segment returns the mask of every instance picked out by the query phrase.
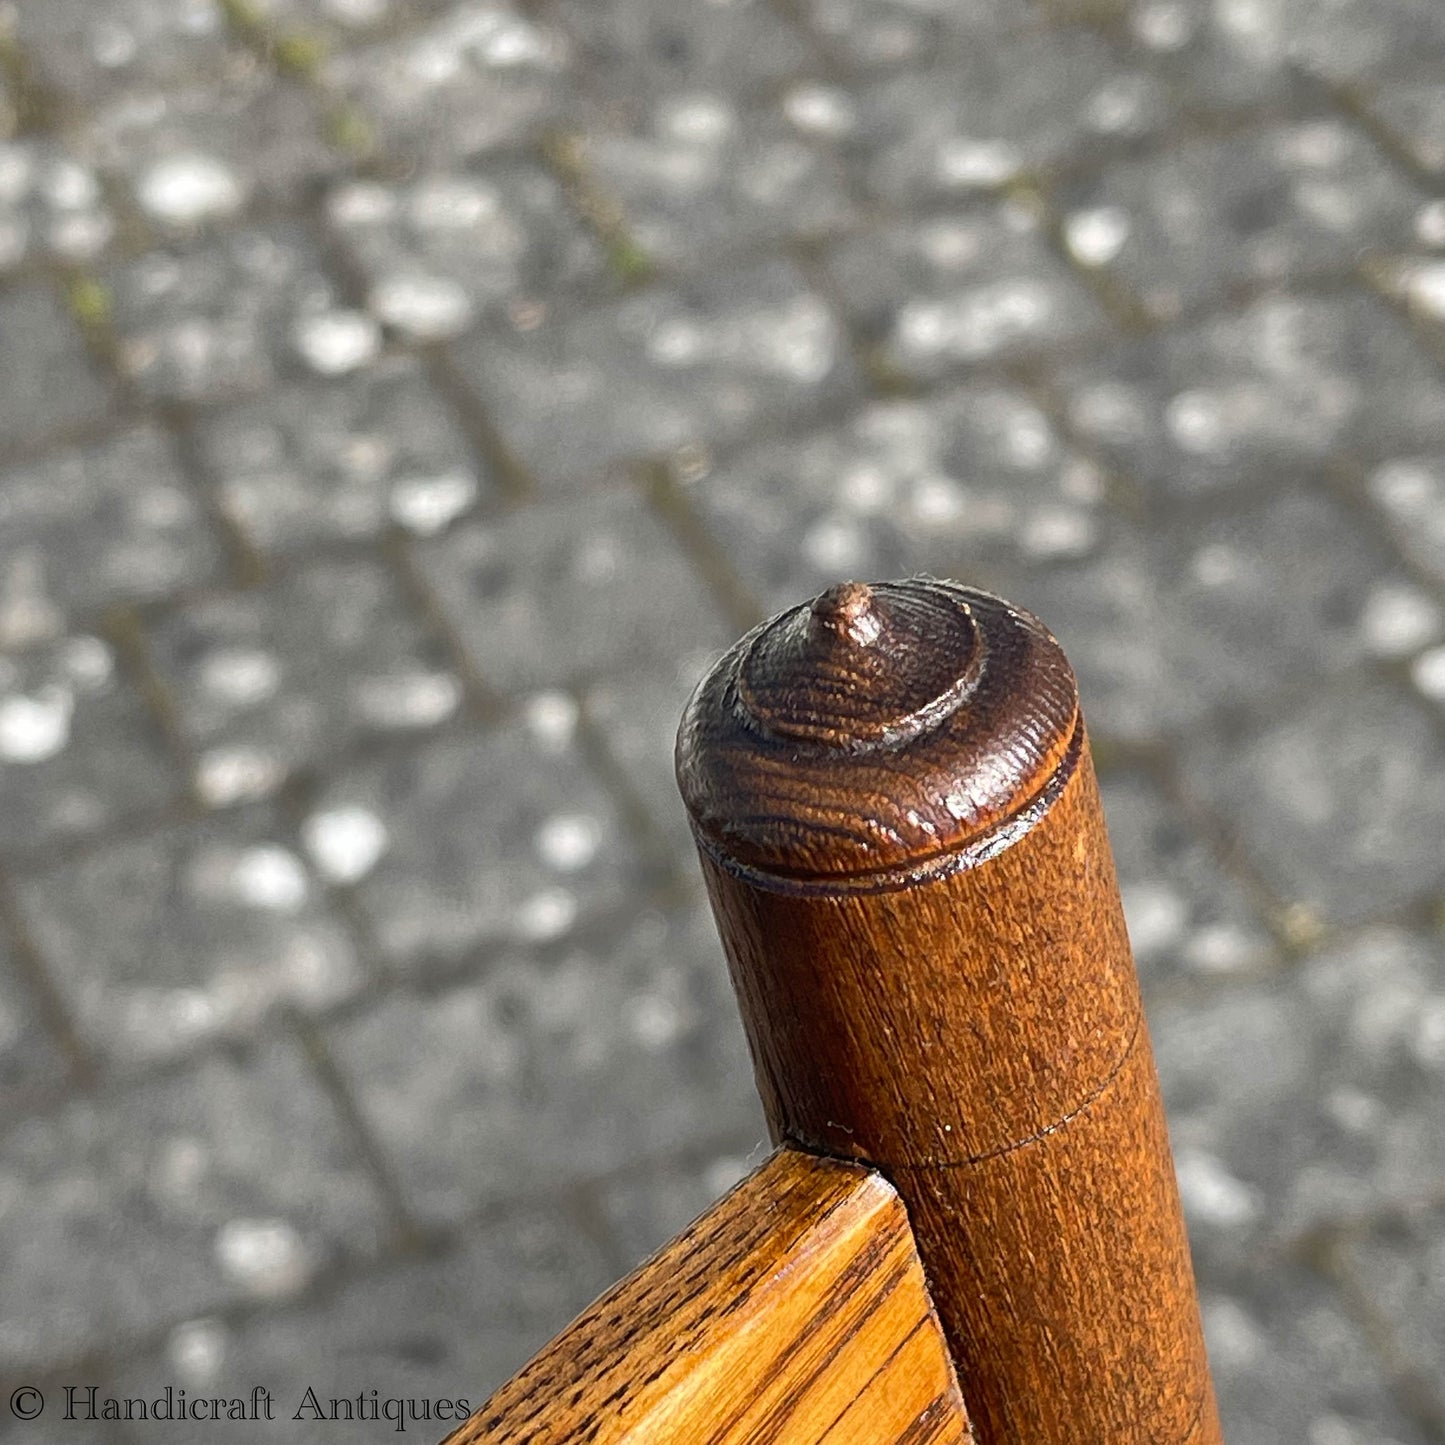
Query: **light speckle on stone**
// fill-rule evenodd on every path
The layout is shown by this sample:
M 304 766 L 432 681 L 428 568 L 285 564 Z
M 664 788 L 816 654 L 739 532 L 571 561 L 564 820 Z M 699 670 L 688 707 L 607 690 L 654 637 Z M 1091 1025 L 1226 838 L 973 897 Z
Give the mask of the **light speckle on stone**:
M 1225 975 L 1244 971 L 1260 962 L 1262 951 L 1259 938 L 1237 924 L 1221 923 L 1200 928 L 1189 934 L 1182 944 L 1182 956 L 1189 969 L 1203 975 Z
M 601 836 L 596 820 L 585 814 L 565 814 L 553 816 L 544 821 L 536 836 L 536 846 L 539 854 L 547 865 L 559 872 L 570 873 L 586 865 L 594 856 L 601 841 Z
M 11 763 L 34 764 L 53 758 L 64 749 L 69 740 L 75 698 L 67 689 L 51 685 L 35 696 L 16 695 L 0 698 L 0 757 Z
M 1400 277 L 1403 290 L 1410 301 L 1421 310 L 1433 318 L 1445 318 L 1445 263 L 1430 262 L 1413 265 L 1404 269 Z
M 523 716 L 531 733 L 545 747 L 562 750 L 571 744 L 579 718 L 579 710 L 575 699 L 566 693 L 554 690 L 546 690 L 528 697 Z
M 303 827 L 303 837 L 308 851 L 320 872 L 331 881 L 344 884 L 354 884 L 366 876 L 384 858 L 388 845 L 388 834 L 382 820 L 365 808 L 351 807 L 316 813 L 307 819 Z
M 284 1298 L 296 1295 L 308 1281 L 314 1267 L 301 1237 L 290 1223 L 281 1219 L 237 1219 L 226 1222 L 217 1233 L 215 1247 L 218 1262 L 223 1272 L 253 1295 L 265 1298 Z
M 359 711 L 370 722 L 382 728 L 427 727 L 440 723 L 455 714 L 463 699 L 461 681 L 450 672 L 407 672 L 394 675 L 365 678 L 357 686 L 356 698 Z
M 370 307 L 384 323 L 411 337 L 420 340 L 444 339 L 461 333 L 472 320 L 472 304 L 463 286 L 447 278 L 416 273 L 384 278 L 373 287 L 368 298 Z
M 1229 399 L 1202 389 L 1178 394 L 1169 403 L 1164 417 L 1172 440 L 1184 450 L 1195 453 L 1211 453 L 1219 451 L 1228 442 L 1231 404 Z
M 195 776 L 196 788 L 203 799 L 212 806 L 226 806 L 239 801 L 264 797 L 276 789 L 284 779 L 285 769 L 280 760 L 258 748 L 237 746 L 209 749 L 198 759 Z
M 1196 19 L 1191 6 L 1178 0 L 1154 0 L 1154 2 L 1136 6 L 1130 11 L 1130 26 L 1134 34 L 1150 49 L 1162 52 L 1176 51 L 1186 45 L 1195 31 Z
M 659 115 L 659 124 L 663 131 L 682 141 L 715 145 L 729 136 L 737 123 L 736 111 L 723 98 L 707 95 L 693 95 L 674 98 L 665 104 Z
M 1422 245 L 1435 249 L 1445 248 L 1445 201 L 1436 200 L 1421 207 L 1415 218 L 1415 237 Z
M 1188 901 L 1176 890 L 1160 883 L 1138 883 L 1124 886 L 1122 893 L 1125 913 L 1132 946 L 1141 953 L 1176 945 L 1182 940 L 1189 921 Z
M 1219 1159 L 1205 1153 L 1184 1149 L 1176 1152 L 1175 1162 L 1181 1197 L 1187 1216 L 1216 1225 L 1239 1225 L 1251 1220 L 1258 1212 L 1260 1206 L 1254 1190 L 1231 1174 Z
M 999 186 L 1015 178 L 1023 168 L 1023 158 L 1005 142 L 962 138 L 951 138 L 940 146 L 937 158 L 938 178 L 946 185 L 959 188 L 990 188 Z
M 646 1049 L 656 1050 L 665 1047 L 674 1041 L 685 1026 L 686 1019 L 671 998 L 656 993 L 643 995 L 634 1001 L 631 1016 L 632 1031 L 639 1043 Z
M 284 914 L 295 913 L 305 902 L 309 894 L 308 880 L 299 859 L 287 849 L 274 845 L 250 847 L 235 860 L 232 879 L 237 896 L 245 904 L 270 911 Z
M 364 313 L 350 310 L 337 310 L 299 319 L 294 334 L 296 349 L 313 371 L 324 376 L 344 375 L 370 363 L 379 354 L 381 343 L 380 331 L 373 319 Z
M 1118 207 L 1101 207 L 1096 209 L 1074 213 L 1065 219 L 1065 238 L 1071 252 L 1081 263 L 1090 266 L 1105 266 L 1118 255 L 1129 238 L 1131 227 L 1127 212 Z
M 1026 520 L 1020 534 L 1020 547 L 1026 555 L 1043 558 L 1078 556 L 1088 552 L 1095 544 L 1098 534 L 1097 520 L 1087 511 L 1079 508 L 1057 506 L 1037 509 Z
M 1445 704 L 1445 645 L 1429 649 L 1416 658 L 1411 669 L 1411 676 L 1416 686 L 1423 695 L 1435 702 Z
M 91 690 L 102 687 L 110 681 L 114 673 L 114 656 L 109 646 L 100 639 L 92 636 L 80 635 L 67 640 L 61 648 L 61 662 L 68 676 L 82 689 Z
M 807 133 L 835 137 L 844 135 L 855 125 L 856 117 L 852 103 L 845 92 L 830 87 L 818 85 L 803 85 L 790 90 L 783 98 L 783 113 L 798 129 Z
M 165 1345 L 167 1359 L 190 1390 L 203 1390 L 215 1384 L 221 1377 L 226 1361 L 227 1332 L 220 1320 L 204 1318 L 186 1322 L 172 1331 Z
M 1406 656 L 1436 639 L 1441 632 L 1442 618 L 1440 607 L 1420 589 L 1402 584 L 1381 584 L 1370 593 L 1361 616 L 1360 624 L 1370 649 L 1383 656 Z
M 543 942 L 560 937 L 570 930 L 576 917 L 577 907 L 575 896 L 559 887 L 538 892 L 523 900 L 517 910 L 515 926 L 519 937 L 532 942 Z
M 441 532 L 471 507 L 479 494 L 475 477 L 465 472 L 456 471 L 432 476 L 402 477 L 393 484 L 389 502 L 391 515 L 399 524 L 418 536 L 434 536 Z
M 158 219 L 172 225 L 192 225 L 230 215 L 239 210 L 246 197 L 241 182 L 231 169 L 215 157 L 199 153 L 168 157 L 155 163 L 139 179 L 137 193 L 143 207 Z
M 199 678 L 200 685 L 209 693 L 231 705 L 248 706 L 273 696 L 281 684 L 282 676 L 279 660 L 272 654 L 256 649 L 227 649 L 211 653 L 204 661 Z

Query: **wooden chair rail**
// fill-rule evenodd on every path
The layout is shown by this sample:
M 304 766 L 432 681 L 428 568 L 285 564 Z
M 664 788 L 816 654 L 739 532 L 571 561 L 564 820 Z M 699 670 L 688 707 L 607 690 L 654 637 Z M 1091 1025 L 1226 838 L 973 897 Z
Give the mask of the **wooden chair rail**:
M 899 1196 L 879 1175 L 859 1167 L 783 1149 L 650 1260 L 599 1299 L 450 1438 L 447 1445 L 651 1445 L 764 1445 L 973 1445 L 951 1362 L 924 1286 L 922 1270 Z

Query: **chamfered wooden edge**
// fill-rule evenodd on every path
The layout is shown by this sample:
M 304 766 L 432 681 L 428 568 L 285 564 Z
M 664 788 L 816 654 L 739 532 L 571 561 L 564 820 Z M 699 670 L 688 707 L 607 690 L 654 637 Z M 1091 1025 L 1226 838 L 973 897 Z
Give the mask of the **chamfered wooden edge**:
M 886 1180 L 860 1167 L 783 1148 L 641 1267 L 601 1297 L 450 1436 L 445 1445 L 664 1445 L 739 1445 L 760 1440 L 789 1445 L 973 1445 L 951 1361 L 930 1302 L 902 1203 Z

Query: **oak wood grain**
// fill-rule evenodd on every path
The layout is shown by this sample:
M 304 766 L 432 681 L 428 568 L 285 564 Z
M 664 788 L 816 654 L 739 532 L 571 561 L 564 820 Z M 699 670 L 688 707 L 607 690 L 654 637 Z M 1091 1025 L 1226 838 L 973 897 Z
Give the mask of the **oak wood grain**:
M 988 595 L 926 578 L 895 584 L 845 584 L 757 629 L 720 661 L 690 702 L 678 739 L 678 775 L 753 1051 L 759 1088 L 776 1137 L 816 1152 L 868 1162 L 894 1182 L 906 1203 L 932 1292 L 982 1445 L 1218 1445 L 1220 1438 L 1162 1109 L 1075 682 L 1059 645 L 1036 618 Z
M 973 1445 L 952 1365 L 930 1302 L 902 1202 L 887 1181 L 864 1168 L 782 1149 L 649 1261 L 599 1299 L 449 1438 L 446 1445 L 651 1445 Z

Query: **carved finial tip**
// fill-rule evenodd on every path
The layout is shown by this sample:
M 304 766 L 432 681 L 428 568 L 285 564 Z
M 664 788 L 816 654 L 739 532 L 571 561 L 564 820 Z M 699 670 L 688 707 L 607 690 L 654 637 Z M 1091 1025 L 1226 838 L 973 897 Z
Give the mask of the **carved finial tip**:
M 882 621 L 876 609 L 874 594 L 865 582 L 849 581 L 837 584 L 819 595 L 812 603 L 811 609 L 814 625 L 848 638 L 859 645 L 868 645 L 875 641 L 882 630 Z

